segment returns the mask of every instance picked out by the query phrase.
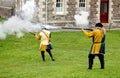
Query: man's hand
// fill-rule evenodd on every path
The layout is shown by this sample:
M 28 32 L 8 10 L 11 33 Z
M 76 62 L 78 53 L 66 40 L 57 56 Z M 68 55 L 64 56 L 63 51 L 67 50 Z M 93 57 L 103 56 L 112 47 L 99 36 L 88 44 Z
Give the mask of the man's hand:
M 81 31 L 84 31 L 83 27 L 82 29 L 81 27 Z

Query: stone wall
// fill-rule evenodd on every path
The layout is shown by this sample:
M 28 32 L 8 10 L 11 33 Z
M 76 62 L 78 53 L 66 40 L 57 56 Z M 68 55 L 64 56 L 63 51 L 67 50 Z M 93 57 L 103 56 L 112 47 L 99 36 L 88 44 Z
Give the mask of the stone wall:
M 98 19 L 97 17 L 98 11 L 97 12 L 98 5 L 97 4 L 98 0 L 91 0 L 89 4 L 90 6 L 90 17 L 89 15 L 90 25 L 91 27 L 95 27 L 94 26 Z
M 76 6 L 77 3 L 76 0 L 68 0 L 67 4 L 68 6 L 67 10 L 68 14 L 66 15 L 66 19 L 69 20 L 74 20 L 74 16 L 76 12 L 77 9 Z
M 54 2 L 52 0 L 48 0 L 48 6 L 47 4 L 48 8 L 47 6 L 48 14 L 48 20 L 50 20 L 50 21 L 54 19 L 53 16 L 54 18 L 53 10 L 54 12 L 53 4 L 54 6 Z
M 14 8 L 15 4 L 15 0 L 0 0 L 0 15 L 2 18 L 6 18 L 6 19 L 12 16 L 13 15 L 15 15 L 15 9 Z
M 10 7 L 14 6 L 15 0 L 0 0 L 0 6 L 9 7 Z
M 6 7 L 0 7 L 0 17 L 4 18 L 8 19 L 7 18 L 11 17 L 13 13 L 12 12 L 12 8 Z
M 113 2 L 113 7 L 112 5 L 113 11 L 113 17 L 120 17 L 120 0 L 112 0 Z
M 115 28 L 120 28 L 120 0 L 112 0 L 113 4 L 112 9 L 113 7 L 113 12 L 112 10 L 113 16 L 111 20 L 113 21 L 111 22 L 112 26 L 110 27 Z

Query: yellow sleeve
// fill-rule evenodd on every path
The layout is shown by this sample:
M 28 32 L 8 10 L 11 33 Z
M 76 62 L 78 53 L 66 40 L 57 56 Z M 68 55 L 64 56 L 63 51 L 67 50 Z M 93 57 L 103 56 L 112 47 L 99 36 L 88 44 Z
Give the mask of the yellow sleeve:
M 94 31 L 88 32 L 85 30 L 83 30 L 83 32 L 86 36 L 91 37 L 95 36 L 94 35 Z
M 38 35 L 35 35 L 36 39 L 40 40 L 41 38 L 40 34 L 36 34 Z

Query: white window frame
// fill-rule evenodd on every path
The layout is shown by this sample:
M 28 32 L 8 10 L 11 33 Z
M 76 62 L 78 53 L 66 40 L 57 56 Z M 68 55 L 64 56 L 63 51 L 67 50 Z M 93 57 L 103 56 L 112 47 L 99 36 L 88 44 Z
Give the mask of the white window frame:
M 86 1 L 88 0 L 79 0 L 79 11 L 86 11 Z
M 64 14 L 64 0 L 55 0 L 56 4 L 55 3 L 56 10 L 56 14 L 60 15 Z M 60 7 L 57 7 L 57 5 L 58 3 Z M 57 2 L 58 1 L 60 2 Z

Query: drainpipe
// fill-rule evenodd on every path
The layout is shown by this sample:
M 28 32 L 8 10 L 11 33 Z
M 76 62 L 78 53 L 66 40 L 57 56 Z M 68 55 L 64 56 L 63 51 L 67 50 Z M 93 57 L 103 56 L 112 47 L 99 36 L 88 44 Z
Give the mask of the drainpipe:
M 45 13 L 45 27 L 47 24 L 47 0 L 44 1 L 46 1 L 45 4 L 45 10 L 46 8 Z

